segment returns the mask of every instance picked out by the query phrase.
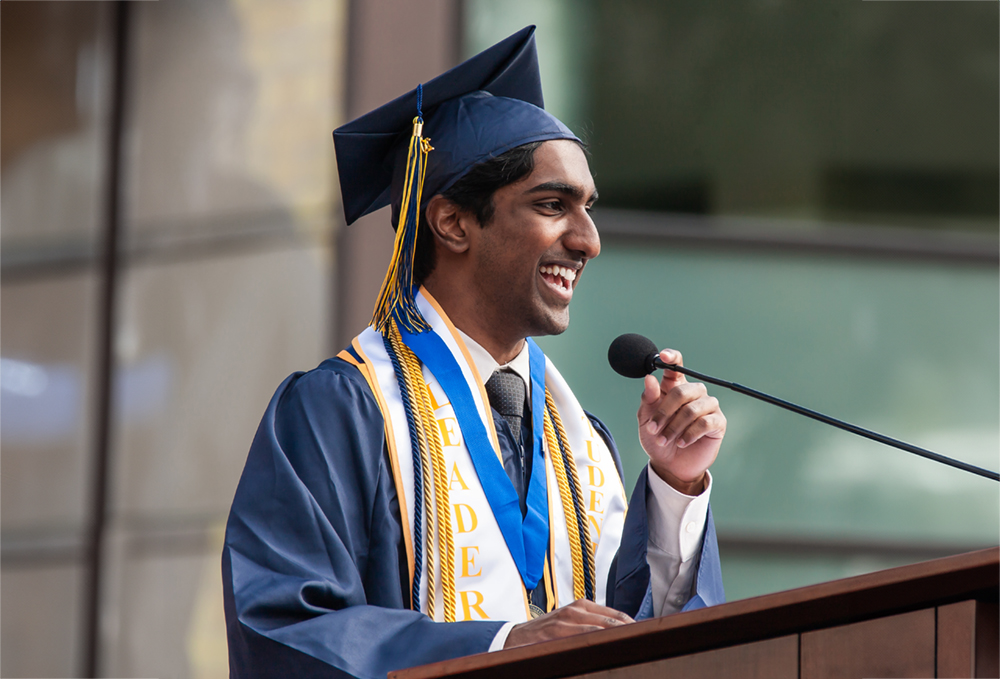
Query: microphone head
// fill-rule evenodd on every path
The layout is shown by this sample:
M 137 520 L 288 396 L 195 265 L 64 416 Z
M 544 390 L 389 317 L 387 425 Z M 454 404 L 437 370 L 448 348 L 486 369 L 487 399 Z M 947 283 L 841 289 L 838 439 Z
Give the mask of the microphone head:
M 641 378 L 651 373 L 656 369 L 654 361 L 658 354 L 658 350 L 655 344 L 649 339 L 639 334 L 630 333 L 621 335 L 613 341 L 608 350 L 608 359 L 612 368 L 621 375 L 631 378 Z

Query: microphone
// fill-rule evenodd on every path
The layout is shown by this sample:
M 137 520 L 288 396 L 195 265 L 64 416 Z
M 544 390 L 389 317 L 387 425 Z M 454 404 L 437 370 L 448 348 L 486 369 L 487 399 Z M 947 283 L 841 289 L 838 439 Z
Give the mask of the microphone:
M 613 341 L 608 350 L 608 359 L 611 366 L 617 373 L 630 378 L 642 378 L 657 369 L 664 369 L 688 375 L 698 380 L 726 388 L 858 435 L 901 450 L 996 481 L 1000 481 L 1000 473 L 972 465 L 851 424 L 736 383 L 718 379 L 678 365 L 667 364 L 660 359 L 657 347 L 651 340 L 639 334 L 630 333 L 621 335 Z

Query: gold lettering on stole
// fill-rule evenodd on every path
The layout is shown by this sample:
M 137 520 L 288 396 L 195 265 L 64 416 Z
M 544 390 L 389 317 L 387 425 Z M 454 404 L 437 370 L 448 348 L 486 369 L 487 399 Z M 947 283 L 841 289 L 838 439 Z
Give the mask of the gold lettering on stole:
M 467 533 L 475 530 L 478 525 L 478 519 L 472 507 L 465 504 L 455 504 L 454 508 L 458 526 L 458 533 Z M 462 509 L 468 510 L 469 520 L 468 528 L 464 516 Z
M 483 596 L 479 591 L 470 590 L 468 591 L 459 591 L 462 600 L 463 614 L 463 620 L 472 620 L 472 610 L 474 610 L 480 615 L 482 619 L 490 619 L 482 609 L 481 606 L 484 600 Z M 475 600 L 470 603 L 470 594 L 475 596 Z
M 588 513 L 587 520 L 592 529 L 588 531 L 596 549 L 596 543 L 600 538 L 604 518 L 603 516 L 604 510 L 601 506 L 604 494 L 594 489 L 603 487 L 605 480 L 605 476 L 602 470 L 596 465 L 587 465 L 587 472 L 590 489 L 589 509 L 593 514 Z M 592 442 L 587 440 L 588 454 L 592 460 Z
M 455 483 L 459 484 L 461 490 L 470 490 L 461 475 L 457 466 L 457 462 L 453 462 L 453 467 L 452 474 L 449 481 L 449 490 L 455 490 Z
M 443 446 L 458 446 L 461 442 L 458 432 L 457 419 L 450 417 L 447 417 L 437 420 L 442 439 Z
M 476 573 L 469 573 L 469 568 L 477 568 L 474 562 L 479 550 L 479 546 L 464 546 L 460 548 L 461 552 L 461 577 L 478 577 L 482 574 L 481 566 Z M 475 549 L 475 553 L 471 552 Z
M 598 451 L 596 458 L 595 453 L 593 446 L 593 441 L 589 439 L 586 441 L 588 458 L 592 461 L 596 463 L 601 463 L 601 457 Z
M 599 466 L 603 458 L 600 447 L 595 451 L 594 440 L 598 436 L 589 418 L 584 414 L 582 419 L 590 435 L 586 441 L 588 460 L 596 464 L 586 466 L 589 485 L 589 512 L 587 516 L 588 524 L 588 532 L 590 536 L 593 549 L 596 553 L 596 544 L 600 537 L 603 526 L 605 508 L 601 506 L 603 499 L 603 493 L 595 489 L 605 486 L 605 474 Z
M 438 403 L 433 390 L 428 383 L 427 389 L 429 396 L 432 409 L 435 411 L 445 406 L 450 405 L 450 401 L 445 400 L 445 403 Z

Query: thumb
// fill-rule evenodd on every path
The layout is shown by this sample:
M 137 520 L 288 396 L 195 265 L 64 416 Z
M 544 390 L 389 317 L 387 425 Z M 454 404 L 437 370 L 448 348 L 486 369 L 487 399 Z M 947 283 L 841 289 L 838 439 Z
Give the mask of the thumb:
M 659 381 L 651 374 L 644 377 L 644 389 L 641 398 L 642 405 L 646 406 L 654 404 L 659 398 L 661 393 Z

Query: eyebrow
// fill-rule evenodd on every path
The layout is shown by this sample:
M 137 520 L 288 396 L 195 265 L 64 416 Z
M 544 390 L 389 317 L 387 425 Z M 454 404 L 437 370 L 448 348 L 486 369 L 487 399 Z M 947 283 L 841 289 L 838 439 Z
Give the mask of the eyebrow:
M 527 194 L 550 192 L 556 192 L 568 195 L 576 199 L 583 199 L 584 193 L 580 187 L 562 182 L 545 182 L 530 189 L 526 192 Z M 595 202 L 598 198 L 598 193 L 596 187 L 587 202 Z

